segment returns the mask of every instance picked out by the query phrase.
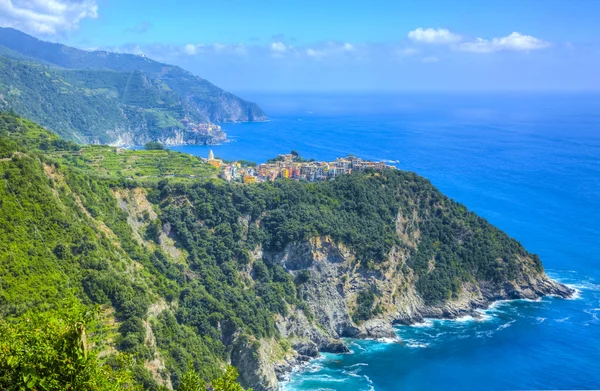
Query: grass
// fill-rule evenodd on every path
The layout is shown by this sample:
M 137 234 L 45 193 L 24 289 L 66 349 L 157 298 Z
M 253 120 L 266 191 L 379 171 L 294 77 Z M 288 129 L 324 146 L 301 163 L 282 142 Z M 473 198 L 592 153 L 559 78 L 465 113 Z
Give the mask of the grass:
M 91 171 L 102 178 L 117 179 L 122 178 L 153 182 L 166 178 L 171 178 L 175 181 L 184 182 L 215 178 L 217 173 L 216 169 L 195 156 L 167 150 L 129 150 L 106 146 L 87 146 L 76 152 L 58 152 L 53 154 L 52 159 L 74 165 L 85 171 Z

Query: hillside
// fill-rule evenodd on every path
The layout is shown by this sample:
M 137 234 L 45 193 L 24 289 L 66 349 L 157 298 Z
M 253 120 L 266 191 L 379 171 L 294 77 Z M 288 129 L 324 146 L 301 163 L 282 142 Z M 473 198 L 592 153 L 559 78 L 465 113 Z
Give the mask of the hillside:
M 118 352 L 136 354 L 138 358 L 128 372 L 146 389 L 178 387 L 189 365 L 206 380 L 219 379 L 227 362 L 239 368 L 241 384 L 260 390 L 275 390 L 279 378 L 295 364 L 317 355 L 319 351 L 340 352 L 348 351 L 340 337 L 392 337 L 392 324 L 416 322 L 425 317 L 452 317 L 468 314 L 499 299 L 534 298 L 549 294 L 568 296 L 571 290 L 548 279 L 538 257 L 526 251 L 519 243 L 457 203 L 444 196 L 425 179 L 408 172 L 390 170 L 343 175 L 331 181 L 311 184 L 286 180 L 251 185 L 231 184 L 215 178 L 211 167 L 199 161 L 182 177 L 170 177 L 193 158 L 167 151 L 128 151 L 124 157 L 108 147 L 81 147 L 62 140 L 29 121 L 7 114 L 0 114 L 0 316 L 5 319 L 19 319 L 31 312 L 61 316 L 67 298 L 82 306 L 101 305 L 99 324 L 90 335 L 100 359 L 110 360 Z
M 182 101 L 179 96 L 140 72 L 123 73 L 106 70 L 68 70 L 41 65 L 33 62 L 15 60 L 0 56 L 0 110 L 11 109 L 50 128 L 63 137 L 81 143 L 142 145 L 149 141 L 159 141 L 166 145 L 177 144 L 202 144 L 223 142 L 226 136 L 219 126 L 211 125 L 201 129 L 182 122 L 184 118 L 191 124 L 207 123 L 207 119 L 193 106 Z
M 38 122 L 67 138 L 85 143 L 135 144 L 150 140 L 171 144 L 219 143 L 226 137 L 219 127 L 213 125 L 210 131 L 196 125 L 218 122 L 263 121 L 268 119 L 256 104 L 245 101 L 178 67 L 160 63 L 141 56 L 98 51 L 90 52 L 42 41 L 14 29 L 0 27 L 0 98 L 1 109 L 11 108 L 20 114 Z M 192 123 L 181 123 L 185 119 Z
M 144 56 L 108 52 L 104 51 L 85 51 L 59 44 L 44 42 L 21 32 L 10 28 L 0 28 L 0 45 L 4 46 L 23 55 L 68 69 L 108 69 L 121 72 L 141 71 L 150 77 L 161 81 L 188 102 L 195 105 L 197 109 L 212 122 L 246 122 L 263 121 L 268 118 L 255 103 L 245 101 L 217 87 L 211 83 L 179 67 L 154 61 Z

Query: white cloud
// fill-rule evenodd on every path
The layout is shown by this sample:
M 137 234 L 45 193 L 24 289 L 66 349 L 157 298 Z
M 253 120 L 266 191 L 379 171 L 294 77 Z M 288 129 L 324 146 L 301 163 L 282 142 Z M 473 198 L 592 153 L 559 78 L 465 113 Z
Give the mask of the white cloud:
M 212 46 L 215 52 L 222 52 L 226 51 L 228 46 L 227 45 L 216 42 L 215 44 L 214 42 Z
M 322 57 L 326 55 L 328 53 L 324 50 L 319 50 L 311 48 L 307 48 L 309 49 L 306 49 L 306 54 L 310 57 Z
M 283 42 L 273 42 L 272 44 L 271 42 L 270 48 L 272 51 L 281 53 L 285 52 L 288 48 Z
M 54 35 L 66 31 L 77 29 L 81 20 L 88 18 L 97 18 L 98 14 L 98 7 L 95 0 L 0 0 L 0 25 L 7 27 L 12 27 L 23 30 L 27 32 L 48 35 Z
M 314 47 L 306 48 L 304 52 L 307 56 L 315 58 L 319 58 L 327 56 L 338 55 L 346 55 L 359 56 L 365 52 L 365 45 L 356 45 L 349 43 L 343 43 L 330 41 L 328 42 L 322 43 Z
M 412 40 L 416 42 L 432 44 L 446 44 L 455 43 L 461 41 L 462 37 L 460 35 L 452 33 L 447 29 L 437 29 L 429 28 L 425 29 L 421 28 L 416 29 L 408 33 L 408 37 Z
M 227 55 L 232 54 L 240 56 L 244 56 L 248 54 L 248 48 L 243 44 L 228 44 L 214 43 L 210 45 L 198 44 L 190 44 L 192 43 L 181 46 L 176 46 L 168 45 L 162 50 L 176 52 L 190 56 L 194 56 L 200 54 L 204 55 L 212 53 Z
M 193 55 L 197 54 L 199 48 L 200 48 L 204 45 L 194 44 L 185 44 L 183 48 L 184 52 L 189 55 Z
M 514 32 L 507 36 L 499 38 L 494 38 L 490 40 L 479 38 L 472 42 L 465 42 L 455 47 L 459 50 L 477 53 L 488 53 L 507 50 L 510 51 L 529 51 L 542 49 L 551 46 L 550 43 L 528 35 L 524 35 L 518 32 Z
M 343 43 L 345 44 L 343 46 L 344 50 L 349 51 L 354 51 L 355 49 L 354 45 L 353 45 L 349 43 Z

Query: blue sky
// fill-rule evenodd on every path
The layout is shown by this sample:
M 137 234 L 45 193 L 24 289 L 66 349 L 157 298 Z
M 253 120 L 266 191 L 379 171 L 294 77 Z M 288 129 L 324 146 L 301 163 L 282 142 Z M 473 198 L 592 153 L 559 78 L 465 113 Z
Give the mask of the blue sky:
M 389 1 L 239 0 L 206 1 L 102 0 L 0 0 L 0 25 L 17 27 L 42 39 L 60 42 L 85 49 L 103 49 L 146 55 L 157 60 L 177 64 L 229 90 L 236 91 L 502 91 L 595 91 L 600 90 L 600 22 L 600 2 L 575 0 L 429 1 Z

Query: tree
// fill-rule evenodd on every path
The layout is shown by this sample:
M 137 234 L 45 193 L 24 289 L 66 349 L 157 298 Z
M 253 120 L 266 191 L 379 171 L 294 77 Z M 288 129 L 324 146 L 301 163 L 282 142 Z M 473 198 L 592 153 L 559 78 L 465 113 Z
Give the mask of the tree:
M 176 391 L 204 391 L 205 387 L 204 381 L 201 378 L 197 373 L 190 369 L 188 369 L 184 374 L 178 387 Z
M 244 388 L 237 382 L 238 372 L 236 368 L 232 366 L 228 366 L 224 375 L 214 380 L 213 380 L 212 384 L 214 391 L 244 391 Z M 252 391 L 252 389 L 248 389 L 245 391 Z
M 149 142 L 144 145 L 146 150 L 163 150 L 164 148 L 163 144 L 159 142 Z
M 54 391 L 65 390 L 98 391 L 116 391 L 125 388 L 132 390 L 139 390 L 131 378 L 131 369 L 134 363 L 128 356 L 122 355 L 115 357 L 112 366 L 101 364 L 94 351 L 89 351 L 86 334 L 86 322 L 45 316 L 38 314 L 30 317 L 25 317 L 16 322 L 0 321 L 0 389 L 9 391 L 40 390 Z

